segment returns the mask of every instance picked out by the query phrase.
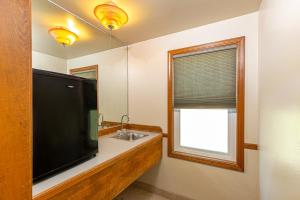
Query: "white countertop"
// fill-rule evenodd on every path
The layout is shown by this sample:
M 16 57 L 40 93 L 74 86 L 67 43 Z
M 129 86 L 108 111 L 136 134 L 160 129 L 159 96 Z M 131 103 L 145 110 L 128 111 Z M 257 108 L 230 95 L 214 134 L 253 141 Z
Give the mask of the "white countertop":
M 132 132 L 138 132 L 143 133 L 149 135 L 149 136 L 133 141 L 129 141 L 112 138 L 110 138 L 118 133 L 114 133 L 107 135 L 99 137 L 99 151 L 95 157 L 60 173 L 47 179 L 37 183 L 33 185 L 32 190 L 32 195 L 35 196 L 73 177 L 79 174 L 87 171 L 94 167 L 119 155 L 126 152 L 135 147 L 145 142 L 150 140 L 160 134 L 156 133 L 136 131 Z

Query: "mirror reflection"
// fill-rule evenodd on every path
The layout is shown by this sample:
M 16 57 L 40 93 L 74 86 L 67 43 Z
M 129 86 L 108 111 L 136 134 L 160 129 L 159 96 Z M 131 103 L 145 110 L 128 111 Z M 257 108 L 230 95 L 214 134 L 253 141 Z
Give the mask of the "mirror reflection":
M 124 43 L 112 35 L 110 31 L 105 29 L 99 25 L 97 26 L 71 12 L 68 8 L 55 3 L 55 1 L 41 0 L 32 0 L 32 68 L 66 74 L 97 80 L 97 97 L 99 121 L 99 129 L 120 125 L 121 116 L 127 114 L 127 48 Z

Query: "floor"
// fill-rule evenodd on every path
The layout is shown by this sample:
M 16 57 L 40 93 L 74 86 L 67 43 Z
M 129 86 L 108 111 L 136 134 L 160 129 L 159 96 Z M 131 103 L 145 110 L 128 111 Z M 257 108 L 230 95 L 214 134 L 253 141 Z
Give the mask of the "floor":
M 156 194 L 152 193 L 149 192 L 141 189 L 134 186 L 131 186 L 124 191 L 117 197 L 113 200 L 170 200 L 166 198 Z

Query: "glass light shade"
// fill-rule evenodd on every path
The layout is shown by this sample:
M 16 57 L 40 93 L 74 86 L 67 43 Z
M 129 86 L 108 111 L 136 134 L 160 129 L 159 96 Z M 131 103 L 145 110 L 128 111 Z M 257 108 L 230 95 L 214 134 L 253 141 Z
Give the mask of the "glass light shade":
M 71 45 L 80 38 L 75 34 L 75 33 L 64 27 L 57 26 L 52 28 L 48 31 L 50 35 L 52 35 L 57 42 L 65 46 L 67 46 Z
M 115 30 L 120 28 L 122 26 L 128 22 L 128 16 L 126 12 L 117 6 L 116 5 L 107 3 L 108 4 L 103 4 L 99 5 L 94 9 L 94 13 L 97 18 L 104 27 L 111 30 Z

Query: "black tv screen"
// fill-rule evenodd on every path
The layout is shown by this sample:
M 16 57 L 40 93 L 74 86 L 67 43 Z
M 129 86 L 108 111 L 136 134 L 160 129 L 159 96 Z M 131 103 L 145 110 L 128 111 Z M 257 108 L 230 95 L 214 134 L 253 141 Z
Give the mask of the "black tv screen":
M 98 114 L 97 109 L 97 84 L 96 80 L 91 80 L 64 74 L 57 73 L 34 69 L 33 72 L 33 182 L 43 179 L 60 171 L 66 169 L 92 157 L 98 152 L 98 127 L 97 118 Z

